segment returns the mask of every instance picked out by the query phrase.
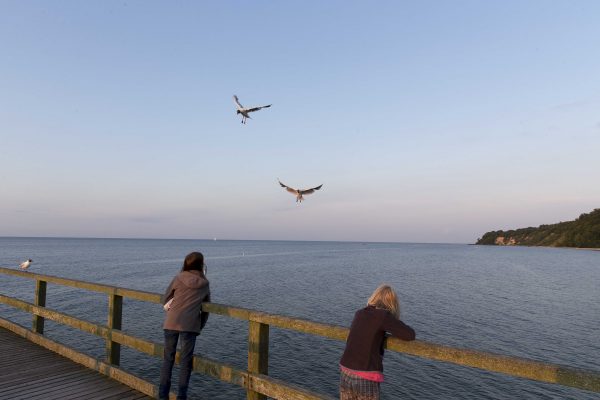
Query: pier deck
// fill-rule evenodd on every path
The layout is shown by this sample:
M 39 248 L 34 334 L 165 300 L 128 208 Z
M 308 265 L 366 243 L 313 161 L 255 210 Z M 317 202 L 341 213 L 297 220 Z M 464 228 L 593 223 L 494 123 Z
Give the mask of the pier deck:
M 110 399 L 119 400 L 152 399 L 145 395 L 100 373 L 87 368 L 36 344 L 5 329 L 0 328 L 0 399 L 41 399 L 48 400 L 59 399 L 63 400 L 76 399 Z

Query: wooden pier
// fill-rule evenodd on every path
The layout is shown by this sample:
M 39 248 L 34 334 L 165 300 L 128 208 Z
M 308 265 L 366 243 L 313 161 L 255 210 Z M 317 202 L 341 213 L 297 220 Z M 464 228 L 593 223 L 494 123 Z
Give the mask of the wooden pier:
M 120 347 L 127 346 L 154 357 L 163 358 L 163 344 L 130 335 L 121 330 L 123 297 L 154 303 L 162 303 L 160 294 L 33 273 L 0 267 L 0 273 L 35 280 L 35 303 L 0 294 L 0 302 L 31 314 L 33 321 L 31 327 L 25 327 L 0 317 L 0 332 L 9 339 L 0 338 L 0 398 L 45 399 L 67 399 L 64 390 L 72 390 L 73 398 L 89 399 L 104 398 L 157 398 L 158 387 L 120 368 Z M 270 377 L 268 369 L 270 327 L 275 327 L 345 342 L 349 330 L 343 327 L 215 303 L 202 303 L 205 312 L 248 321 L 248 338 L 247 369 L 241 369 L 218 361 L 194 355 L 193 372 L 204 374 L 246 389 L 248 400 L 284 399 L 289 400 L 333 400 L 331 396 L 313 391 Z M 600 372 L 491 353 L 451 347 L 417 340 L 409 342 L 388 338 L 386 348 L 390 351 L 512 376 L 600 393 Z M 53 309 L 46 304 L 46 289 L 48 284 L 68 286 L 107 294 L 108 298 L 108 316 L 106 325 L 93 323 Z M 44 322 L 47 319 L 105 339 L 106 358 L 102 361 L 54 341 L 44 335 Z M 53 356 L 42 349 L 31 350 L 38 359 L 23 354 L 24 345 L 29 350 L 37 344 L 57 354 Z M 83 395 L 76 392 L 85 388 L 85 382 L 99 382 L 90 384 L 100 391 Z M 53 363 L 51 356 L 57 358 L 56 368 L 46 368 L 47 376 L 43 370 L 43 362 Z M 99 397 L 101 386 L 114 397 Z M 70 364 L 59 356 L 65 357 L 82 366 Z M 5 390 L 10 390 L 16 397 L 3 395 Z M 12 356 L 3 346 L 14 347 Z M 86 374 L 76 377 L 76 369 Z M 20 390 L 31 390 L 32 396 Z M 120 382 L 109 382 L 107 378 Z
M 92 400 L 125 400 L 152 399 L 146 395 L 88 368 L 74 362 L 52 351 L 35 344 L 20 336 L 0 327 L 0 399 L 26 400 L 24 399 L 57 400 L 85 399 Z

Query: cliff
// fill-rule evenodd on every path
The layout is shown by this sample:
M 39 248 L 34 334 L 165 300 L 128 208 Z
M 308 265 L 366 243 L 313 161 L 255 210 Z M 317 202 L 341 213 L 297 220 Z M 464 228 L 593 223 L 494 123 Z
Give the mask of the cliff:
M 476 244 L 487 245 L 510 245 L 537 246 L 566 247 L 589 248 L 600 248 L 600 208 L 589 213 L 580 215 L 576 220 L 547 225 L 542 225 L 536 228 L 531 227 L 505 231 L 501 230 L 488 232 L 478 239 Z

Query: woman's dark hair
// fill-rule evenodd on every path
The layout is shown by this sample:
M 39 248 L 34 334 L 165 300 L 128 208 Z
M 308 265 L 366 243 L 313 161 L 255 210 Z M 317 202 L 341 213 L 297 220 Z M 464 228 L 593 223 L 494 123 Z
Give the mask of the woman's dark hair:
M 189 271 L 194 270 L 202 272 L 204 264 L 204 257 L 202 253 L 198 252 L 192 252 L 186 256 L 183 264 L 182 271 Z

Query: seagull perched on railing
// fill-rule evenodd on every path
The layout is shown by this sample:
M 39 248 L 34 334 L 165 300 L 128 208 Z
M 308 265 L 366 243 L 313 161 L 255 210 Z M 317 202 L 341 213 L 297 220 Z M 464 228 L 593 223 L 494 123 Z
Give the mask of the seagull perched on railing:
M 251 118 L 249 115 L 250 112 L 254 112 L 271 106 L 271 104 L 263 106 L 256 107 L 250 108 L 244 108 L 240 103 L 238 97 L 234 94 L 233 98 L 237 108 L 237 114 L 241 114 L 242 115 L 242 119 L 241 123 L 244 124 L 246 123 L 246 119 Z
M 323 184 L 320 185 L 316 187 L 308 189 L 295 189 L 288 186 L 284 184 L 280 181 L 278 180 L 279 184 L 283 187 L 290 193 L 296 196 L 296 201 L 297 203 L 301 203 L 303 199 L 303 195 L 306 195 L 314 193 L 315 191 L 320 189 L 323 185 Z
M 30 259 L 28 259 L 20 264 L 19 266 L 22 270 L 26 270 L 31 264 L 34 261 Z

